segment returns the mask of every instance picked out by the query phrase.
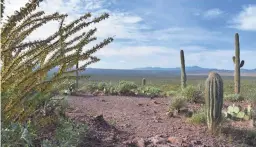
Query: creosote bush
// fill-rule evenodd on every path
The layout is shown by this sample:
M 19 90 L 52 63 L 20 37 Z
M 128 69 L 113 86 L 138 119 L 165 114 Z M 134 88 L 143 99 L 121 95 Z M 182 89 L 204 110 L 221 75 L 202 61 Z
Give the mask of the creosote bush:
M 199 111 L 201 112 L 197 112 L 193 114 L 191 118 L 188 119 L 189 122 L 195 124 L 206 124 L 206 114 L 203 110 L 203 112 Z
M 195 87 L 191 85 L 187 86 L 186 88 L 182 89 L 180 93 L 181 93 L 181 94 L 187 101 L 191 102 L 200 103 L 204 101 L 203 94 L 203 92 L 199 90 Z
M 241 94 L 225 94 L 224 96 L 224 100 L 232 101 L 236 102 L 234 101 L 241 101 L 245 99 Z
M 181 96 L 177 96 L 173 98 L 172 97 L 171 102 L 169 107 L 169 111 L 180 110 L 181 108 L 186 106 L 186 100 Z
M 80 90 L 85 91 L 91 93 L 102 93 L 105 95 L 118 95 L 135 96 L 140 96 L 153 97 L 157 97 L 162 96 L 163 93 L 160 88 L 159 88 L 152 86 L 139 86 L 133 82 L 127 81 L 121 81 L 117 84 L 107 83 L 106 82 L 94 83 L 90 83 L 88 84 L 83 88 Z

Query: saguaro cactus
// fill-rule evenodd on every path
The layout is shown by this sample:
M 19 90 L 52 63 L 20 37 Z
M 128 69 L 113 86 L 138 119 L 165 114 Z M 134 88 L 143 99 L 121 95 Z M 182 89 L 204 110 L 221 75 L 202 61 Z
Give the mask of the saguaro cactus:
M 237 32 L 235 35 L 235 56 L 233 56 L 233 61 L 235 65 L 234 78 L 234 92 L 237 94 L 241 93 L 240 92 L 240 68 L 243 67 L 244 63 L 245 63 L 243 59 L 240 63 L 240 50 L 239 35 Z
M 182 89 L 186 87 L 186 82 L 187 78 L 186 77 L 185 64 L 184 51 L 182 50 L 180 50 L 180 54 L 181 66 L 181 85 Z
M 207 121 L 208 129 L 213 133 L 215 133 L 216 132 L 221 121 L 222 114 L 223 100 L 223 81 L 221 77 L 218 73 L 212 72 L 211 72 L 208 77 L 205 84 L 205 93 L 206 109 Z
M 144 77 L 142 80 L 142 86 L 145 86 L 146 84 L 146 79 Z

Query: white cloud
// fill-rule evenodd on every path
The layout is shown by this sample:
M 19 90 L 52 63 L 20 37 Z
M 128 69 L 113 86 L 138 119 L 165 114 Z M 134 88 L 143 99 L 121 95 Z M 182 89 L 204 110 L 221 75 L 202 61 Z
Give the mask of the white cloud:
M 209 19 L 218 17 L 219 16 L 224 13 L 223 11 L 217 8 L 213 8 L 215 9 L 206 10 L 208 11 L 204 12 L 203 16 L 205 17 L 203 18 L 209 18 Z
M 218 8 L 212 8 L 214 9 L 210 9 L 206 11 L 203 11 L 197 10 L 197 12 L 194 12 L 193 15 L 198 16 L 200 16 L 204 18 L 205 19 L 213 19 L 219 17 L 223 14 L 224 14 L 224 11 L 223 11 Z
M 231 20 L 232 25 L 231 26 L 231 27 L 236 28 L 242 30 L 252 31 L 256 31 L 256 5 L 251 5 L 243 7 L 243 10 Z
M 98 68 L 106 66 L 109 68 L 127 69 L 132 68 L 145 67 L 149 66 L 158 67 L 166 67 L 164 68 L 173 67 L 180 67 L 180 55 L 179 49 L 168 48 L 160 46 L 127 46 L 125 47 L 117 46 L 113 44 L 113 45 L 103 49 L 99 51 L 96 55 L 100 57 L 104 61 L 109 64 L 99 62 L 90 66 L 93 67 Z M 234 54 L 234 49 L 224 49 L 214 50 L 204 47 L 200 46 L 196 46 L 190 45 L 192 46 L 183 46 L 184 51 L 185 55 L 186 66 L 193 66 L 195 65 L 207 68 L 229 69 L 232 70 L 234 66 L 233 64 L 232 57 Z M 241 50 L 241 60 L 245 60 L 244 68 L 252 69 L 255 68 L 254 61 L 255 61 L 256 53 L 254 50 Z M 125 61 L 125 68 L 122 62 L 118 63 L 114 61 Z

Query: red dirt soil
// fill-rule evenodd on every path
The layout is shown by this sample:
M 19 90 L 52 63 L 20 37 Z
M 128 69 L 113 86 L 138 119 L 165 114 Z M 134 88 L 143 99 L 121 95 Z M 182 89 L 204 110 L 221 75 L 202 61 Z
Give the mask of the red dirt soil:
M 154 99 L 139 97 L 111 96 L 69 96 L 68 102 L 74 110 L 67 113 L 68 116 L 78 121 L 87 123 L 89 128 L 89 136 L 84 139 L 88 141 L 87 146 L 121 146 L 119 147 L 128 146 L 170 146 L 212 146 L 216 147 L 220 146 L 224 147 L 235 146 L 242 143 L 241 142 L 239 137 L 231 139 L 229 135 L 231 130 L 227 130 L 220 135 L 214 136 L 208 133 L 206 125 L 196 125 L 186 122 L 186 117 L 182 116 L 174 117 L 168 117 L 166 113 L 168 109 L 170 98 L 154 98 Z M 168 142 L 167 138 L 175 138 L 177 142 Z M 197 109 L 200 105 L 190 105 Z M 241 135 L 241 131 L 235 134 Z M 159 140 L 154 142 L 154 138 Z M 100 115 L 103 115 L 103 119 Z M 141 140 L 143 144 L 140 144 Z

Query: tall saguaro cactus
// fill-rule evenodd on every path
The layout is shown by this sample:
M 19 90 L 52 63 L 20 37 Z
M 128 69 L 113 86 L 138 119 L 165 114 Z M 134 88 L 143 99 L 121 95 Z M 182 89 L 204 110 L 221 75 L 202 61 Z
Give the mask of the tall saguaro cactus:
M 142 80 L 142 86 L 145 86 L 146 84 L 146 79 L 144 77 Z
M 213 133 L 215 133 L 216 132 L 221 121 L 222 112 L 223 102 L 223 81 L 221 77 L 218 73 L 212 72 L 211 72 L 208 77 L 205 84 L 205 93 L 206 109 L 207 121 L 208 129 Z
M 235 35 L 235 56 L 233 56 L 233 61 L 235 65 L 234 78 L 234 90 L 236 94 L 239 94 L 240 92 L 240 68 L 243 67 L 244 63 L 245 63 L 243 59 L 240 63 L 240 50 L 239 35 L 237 32 Z
M 186 77 L 185 64 L 184 51 L 182 50 L 180 50 L 180 54 L 181 66 L 181 85 L 182 89 L 186 87 L 186 82 L 187 78 Z

